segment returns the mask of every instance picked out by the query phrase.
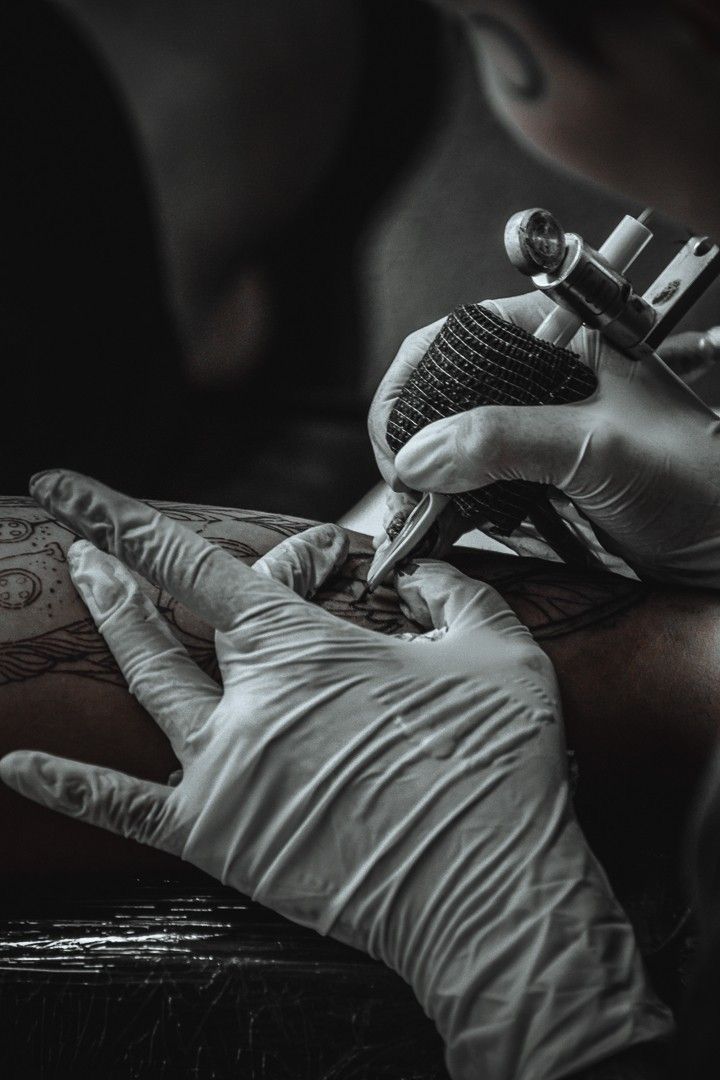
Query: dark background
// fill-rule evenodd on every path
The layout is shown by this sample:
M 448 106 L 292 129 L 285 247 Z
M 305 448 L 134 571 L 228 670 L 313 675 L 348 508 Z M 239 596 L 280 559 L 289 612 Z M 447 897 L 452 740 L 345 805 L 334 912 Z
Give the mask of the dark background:
M 507 263 L 502 246 L 503 223 L 515 209 L 543 204 L 597 245 L 622 213 L 635 210 L 534 158 L 498 125 L 482 98 L 461 26 L 418 0 L 69 0 L 65 3 L 5 2 L 0 12 L 3 160 L 1 176 L 3 416 L 2 493 L 22 493 L 33 470 L 57 465 L 79 469 L 140 496 L 223 503 L 335 519 L 377 480 L 364 424 L 372 392 L 405 335 L 463 302 L 524 291 L 524 282 Z M 685 236 L 680 226 L 659 222 L 660 241 L 635 274 L 648 280 Z M 710 297 L 693 313 L 693 326 L 710 325 L 716 300 Z

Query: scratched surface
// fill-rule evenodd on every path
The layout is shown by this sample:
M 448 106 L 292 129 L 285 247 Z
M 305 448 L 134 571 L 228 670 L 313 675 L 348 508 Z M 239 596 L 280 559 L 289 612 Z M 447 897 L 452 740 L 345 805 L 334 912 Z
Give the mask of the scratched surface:
M 63 886 L 43 884 L 21 894 L 0 885 L 0 1076 L 5 1080 L 176 1080 L 180 1077 L 220 1080 L 447 1080 L 440 1040 L 406 985 L 383 965 L 354 950 L 303 929 L 204 877 L 195 885 L 167 881 Z M 692 926 L 673 888 L 663 860 L 655 856 L 641 891 L 618 894 L 635 926 L 648 969 L 661 995 L 676 1006 L 693 952 Z
M 0 948 L 0 1075 L 6 1080 L 81 1080 L 85 1077 L 113 1080 L 198 1078 L 212 1080 L 446 1080 L 440 1040 L 406 985 L 384 966 L 351 949 L 295 926 L 218 884 L 194 889 L 167 882 L 88 894 L 76 890 L 2 897 Z

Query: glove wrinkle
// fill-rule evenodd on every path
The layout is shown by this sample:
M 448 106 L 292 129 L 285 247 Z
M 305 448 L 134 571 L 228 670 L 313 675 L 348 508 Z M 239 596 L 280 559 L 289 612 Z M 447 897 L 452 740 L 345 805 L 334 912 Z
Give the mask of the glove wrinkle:
M 292 920 L 371 953 L 406 979 L 445 1040 L 447 1064 L 452 1080 L 557 1080 L 632 1045 L 669 1034 L 673 1019 L 648 985 L 632 930 L 578 827 L 570 797 L 558 686 L 552 667 L 498 594 L 435 561 L 419 562 L 408 597 L 448 632 L 425 648 L 337 620 L 278 583 L 288 579 L 311 591 L 334 564 L 329 531 L 290 537 L 259 573 L 149 508 L 77 474 L 53 474 L 33 487 L 52 514 L 58 502 L 81 534 L 94 540 L 107 528 L 118 553 L 215 627 L 223 690 L 202 675 L 148 613 L 131 573 L 109 563 L 124 593 L 103 625 L 105 638 L 141 702 L 167 733 L 183 767 L 177 786 L 153 784 L 98 766 L 47 758 L 54 779 L 46 779 L 24 751 L 2 759 L 0 777 L 41 803 L 173 852 Z M 107 568 L 111 556 L 85 549 L 80 578 Z

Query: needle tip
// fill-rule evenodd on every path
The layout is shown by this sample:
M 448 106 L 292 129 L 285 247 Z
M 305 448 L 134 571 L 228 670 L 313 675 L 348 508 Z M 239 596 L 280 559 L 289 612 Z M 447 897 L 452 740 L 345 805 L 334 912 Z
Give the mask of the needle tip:
M 371 591 L 369 585 L 365 583 L 362 589 L 355 602 L 359 604 L 364 603 L 367 599 Z

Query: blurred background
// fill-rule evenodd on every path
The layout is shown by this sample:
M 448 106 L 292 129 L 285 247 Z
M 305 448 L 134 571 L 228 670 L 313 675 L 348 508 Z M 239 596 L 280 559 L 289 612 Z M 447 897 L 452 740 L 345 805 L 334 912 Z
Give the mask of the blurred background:
M 2 494 L 24 493 L 32 471 L 57 465 L 79 469 L 140 496 L 217 503 L 334 520 L 378 480 L 364 422 L 373 391 L 405 335 L 462 303 L 525 291 L 524 280 L 508 265 L 502 243 L 503 223 L 516 209 L 543 205 L 596 246 L 630 207 L 536 159 L 502 130 L 484 101 L 461 24 L 419 0 L 7 0 L 0 11 L 2 134 L 2 355 L 4 360 Z M 632 272 L 637 285 L 647 284 L 687 236 L 681 224 L 655 220 L 658 239 Z M 686 325 L 700 330 L 716 321 L 717 288 L 698 305 Z

